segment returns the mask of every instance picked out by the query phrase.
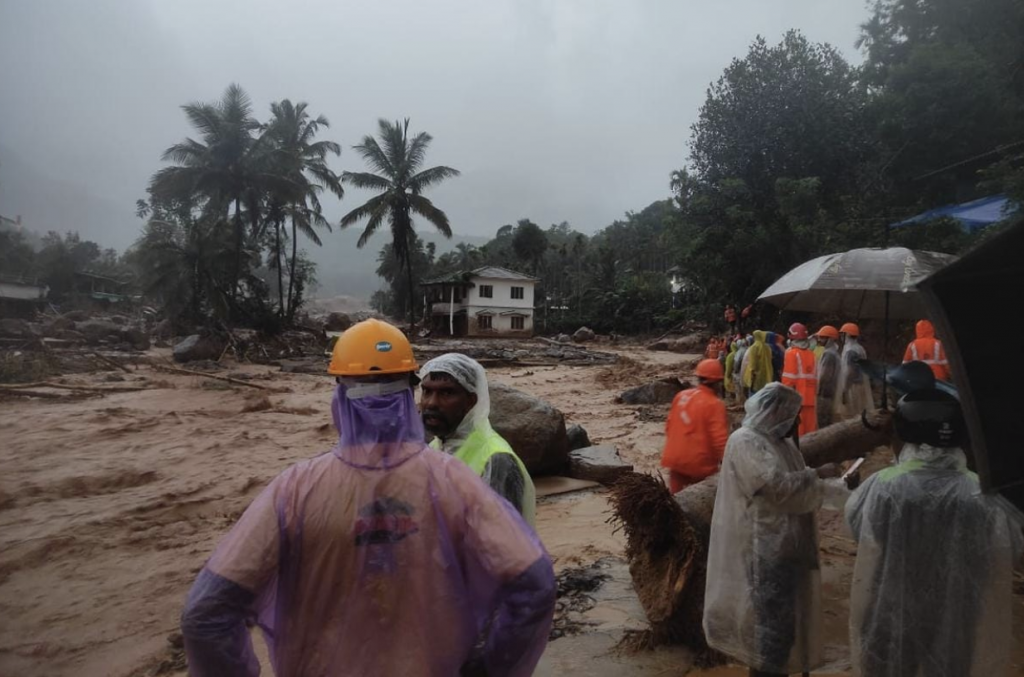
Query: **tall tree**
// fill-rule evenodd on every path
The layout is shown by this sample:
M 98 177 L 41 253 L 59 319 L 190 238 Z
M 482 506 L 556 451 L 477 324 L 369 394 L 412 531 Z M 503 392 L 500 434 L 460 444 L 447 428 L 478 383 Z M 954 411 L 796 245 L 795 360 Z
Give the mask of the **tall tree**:
M 271 104 L 272 118 L 265 131 L 272 143 L 271 155 L 275 173 L 287 181 L 273 193 L 276 248 L 280 255 L 281 245 L 281 230 L 285 217 L 291 222 L 291 251 L 287 303 L 280 302 L 281 274 L 282 268 L 278 260 L 278 272 L 280 312 L 291 319 L 297 309 L 294 295 L 298 258 L 297 242 L 299 231 L 318 246 L 323 245 L 314 228 L 323 227 L 330 231 L 330 224 L 323 216 L 319 195 L 327 191 L 342 199 L 344 192 L 340 177 L 327 166 L 327 158 L 331 155 L 340 156 L 340 145 L 332 141 L 316 140 L 317 133 L 331 125 L 323 114 L 314 119 L 307 111 L 308 104 L 304 102 L 294 104 L 287 99 Z
M 407 307 L 410 324 L 415 324 L 414 276 L 410 250 L 415 234 L 412 217 L 413 213 L 425 219 L 448 239 L 452 234 L 447 215 L 422 194 L 426 189 L 443 181 L 459 175 L 458 170 L 441 165 L 421 170 L 432 137 L 424 131 L 410 138 L 408 117 L 403 122 L 378 120 L 379 141 L 370 135 L 364 137 L 361 144 L 354 147 L 372 171 L 368 172 L 345 172 L 342 179 L 357 188 L 378 191 L 377 195 L 341 218 L 341 227 L 345 228 L 367 218 L 367 223 L 356 245 L 361 248 L 386 220 L 391 232 L 392 253 L 406 270 L 408 298 Z
M 249 202 L 251 224 L 257 220 L 252 199 L 254 188 L 274 182 L 262 157 L 265 147 L 257 133 L 260 126 L 253 116 L 251 99 L 239 85 L 231 84 L 217 103 L 191 103 L 182 107 L 189 122 L 200 134 L 200 141 L 189 138 L 168 148 L 161 159 L 176 165 L 159 170 L 151 179 L 151 188 L 155 198 L 163 200 L 181 200 L 193 195 L 203 196 L 207 213 L 227 216 L 234 206 L 233 230 L 235 254 L 231 298 L 236 300 L 242 278 L 246 239 L 243 218 L 243 202 Z
M 516 255 L 521 261 L 529 265 L 532 273 L 536 275 L 539 271 L 540 263 L 549 245 L 547 237 L 544 232 L 539 226 L 528 219 L 520 219 L 513 234 L 512 245 Z

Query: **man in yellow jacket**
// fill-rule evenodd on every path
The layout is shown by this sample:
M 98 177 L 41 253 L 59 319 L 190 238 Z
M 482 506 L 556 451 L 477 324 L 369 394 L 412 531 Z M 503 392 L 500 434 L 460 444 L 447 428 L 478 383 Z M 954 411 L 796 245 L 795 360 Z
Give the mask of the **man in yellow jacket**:
M 426 363 L 420 372 L 421 386 L 420 411 L 426 431 L 435 437 L 430 446 L 459 458 L 483 479 L 493 490 L 512 504 L 529 524 L 534 524 L 536 506 L 535 489 L 527 469 L 506 440 L 493 430 L 489 421 L 490 401 L 485 370 L 478 362 L 462 354 L 448 353 Z

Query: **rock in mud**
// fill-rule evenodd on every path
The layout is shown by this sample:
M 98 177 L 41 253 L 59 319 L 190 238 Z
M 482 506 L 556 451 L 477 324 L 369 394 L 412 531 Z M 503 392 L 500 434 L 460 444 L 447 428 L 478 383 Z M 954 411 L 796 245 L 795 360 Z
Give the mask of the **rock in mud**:
M 503 384 L 490 383 L 491 411 L 490 421 L 495 430 L 506 439 L 532 475 L 556 474 L 564 471 L 568 465 L 569 446 L 564 415 L 546 402 Z
M 99 343 L 109 339 L 116 340 L 120 338 L 121 331 L 120 327 L 112 322 L 101 320 L 89 320 L 82 322 L 78 322 L 75 327 L 77 331 L 84 335 L 89 343 Z
M 89 314 L 82 310 L 75 310 L 64 313 L 62 317 L 66 318 L 74 322 L 80 322 L 85 321 L 89 319 Z
M 320 357 L 300 359 L 284 359 L 276 362 L 280 367 L 281 371 L 287 373 L 302 373 L 309 374 L 326 375 L 327 371 L 327 361 Z
M 625 391 L 615 400 L 619 403 L 633 405 L 650 404 L 664 404 L 671 403 L 675 395 L 690 386 L 674 378 L 667 378 L 656 381 Z
M 172 320 L 165 318 L 156 324 L 152 332 L 155 337 L 160 338 L 170 338 L 174 332 L 174 326 Z
M 562 333 L 555 337 L 555 341 L 564 344 L 568 344 L 572 342 L 572 337 L 567 334 Z
M 133 327 L 123 328 L 121 335 L 122 340 L 130 344 L 136 350 L 144 351 L 150 349 L 150 341 L 149 337 L 145 332 L 138 328 Z
M 193 334 L 175 345 L 173 349 L 173 357 L 176 362 L 183 363 L 201 360 L 218 360 L 226 345 L 222 340 L 212 337 Z
M 111 322 L 119 326 L 123 326 L 128 324 L 129 320 L 126 316 L 120 315 L 113 315 L 109 318 Z
M 648 345 L 648 349 L 654 351 L 667 351 L 686 354 L 697 353 L 703 353 L 708 338 L 700 334 L 693 334 L 681 338 L 671 339 L 662 339 Z
M 588 447 L 570 452 L 570 463 L 569 476 L 576 479 L 594 481 L 604 484 L 612 484 L 624 474 L 633 471 L 633 465 L 624 462 L 618 453 L 615 447 L 606 445 Z
M 587 327 L 580 327 L 573 335 L 573 341 L 580 343 L 595 341 L 596 336 L 595 332 Z
M 324 329 L 327 331 L 345 331 L 353 325 L 353 322 L 349 315 L 341 312 L 331 312 L 324 321 Z
M 591 442 L 587 431 L 581 426 L 577 424 L 568 428 L 567 433 L 570 451 L 586 448 L 591 446 Z

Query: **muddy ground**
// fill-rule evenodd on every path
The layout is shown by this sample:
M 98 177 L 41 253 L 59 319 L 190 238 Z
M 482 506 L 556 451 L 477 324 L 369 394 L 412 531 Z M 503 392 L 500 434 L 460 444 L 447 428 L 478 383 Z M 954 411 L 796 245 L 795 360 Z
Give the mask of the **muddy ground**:
M 183 596 L 214 545 L 264 485 L 287 465 L 329 449 L 335 438 L 329 417 L 330 382 L 321 376 L 280 373 L 268 366 L 237 366 L 260 383 L 289 391 L 270 394 L 196 377 L 157 373 L 146 367 L 113 385 L 146 385 L 149 389 L 78 400 L 0 400 L 0 671 L 0 677 L 135 677 L 186 674 L 175 634 Z M 670 648 L 630 656 L 613 650 L 625 633 L 645 628 L 622 555 L 624 540 L 608 523 L 608 505 L 602 488 L 542 498 L 538 507 L 538 530 L 560 573 L 574 567 L 600 575 L 600 584 L 566 607 L 563 624 L 572 630 L 549 644 L 538 675 L 741 675 L 746 671 L 730 666 L 706 672 L 691 670 L 689 652 Z M 613 366 L 503 368 L 490 370 L 492 378 L 542 397 L 561 409 L 570 422 L 584 424 L 594 442 L 614 444 L 638 470 L 657 472 L 666 406 L 631 407 L 613 403 L 619 391 L 662 375 L 677 375 L 691 357 L 623 348 L 615 349 L 629 360 Z M 828 666 L 818 674 L 846 674 L 849 664 L 846 630 L 848 592 L 855 550 L 837 515 L 821 515 Z M 1013 674 L 1024 674 L 1024 604 L 1016 597 Z M 108 385 L 105 373 L 74 376 L 75 382 Z

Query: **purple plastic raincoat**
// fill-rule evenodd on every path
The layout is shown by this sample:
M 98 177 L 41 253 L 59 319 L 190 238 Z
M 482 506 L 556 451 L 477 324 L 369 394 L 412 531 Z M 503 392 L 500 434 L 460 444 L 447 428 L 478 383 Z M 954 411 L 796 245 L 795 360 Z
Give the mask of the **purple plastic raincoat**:
M 264 633 L 277 677 L 325 677 L 339 675 L 457 675 L 465 666 L 486 669 L 489 675 L 530 675 L 546 645 L 555 601 L 555 584 L 551 562 L 533 531 L 461 461 L 427 447 L 411 390 L 351 399 L 340 384 L 331 407 L 341 440 L 331 452 L 298 464 L 281 473 L 254 501 L 213 554 L 190 591 L 181 620 L 191 675 L 198 677 L 252 677 L 260 674 L 246 621 L 257 624 Z

